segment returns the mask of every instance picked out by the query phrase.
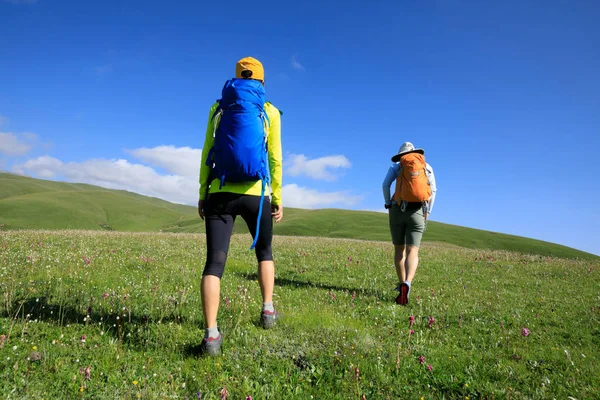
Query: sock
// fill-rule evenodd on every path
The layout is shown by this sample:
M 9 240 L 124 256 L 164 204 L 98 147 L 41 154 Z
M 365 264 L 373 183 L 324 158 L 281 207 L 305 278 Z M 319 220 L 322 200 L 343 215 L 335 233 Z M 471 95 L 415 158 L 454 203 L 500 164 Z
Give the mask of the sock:
M 273 302 L 268 302 L 263 303 L 263 311 L 267 311 L 271 313 L 275 311 L 273 304 Z
M 218 330 L 218 328 L 215 324 L 215 326 L 210 328 L 206 328 L 205 333 L 205 339 L 212 338 L 218 338 L 220 334 Z
M 405 285 L 406 283 L 408 287 L 407 296 L 408 297 L 410 293 L 411 287 L 411 282 L 409 281 L 405 281 Z

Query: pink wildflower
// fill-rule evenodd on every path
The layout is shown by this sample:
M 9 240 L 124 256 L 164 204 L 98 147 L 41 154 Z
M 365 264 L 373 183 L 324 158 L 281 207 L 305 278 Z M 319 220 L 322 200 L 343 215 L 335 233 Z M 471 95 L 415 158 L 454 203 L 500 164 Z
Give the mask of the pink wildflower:
M 109 295 L 108 293 L 104 293 L 103 295 L 103 299 L 105 299 L 110 296 Z
M 435 320 L 431 315 L 429 318 L 429 323 L 428 327 L 431 328 L 433 325 L 435 321 Z
M 357 379 L 358 381 L 360 372 L 358 367 L 358 365 L 355 369 L 355 379 Z
M 82 374 L 84 374 L 86 380 L 90 380 L 91 378 L 91 366 L 89 366 L 84 369 L 83 370 Z
M 429 371 L 433 371 L 431 370 L 433 369 L 431 365 L 429 365 L 431 364 L 427 365 L 427 368 Z
M 80 339 L 81 342 L 84 343 L 86 342 L 86 336 L 87 335 L 83 334 Z
M 224 386 L 220 392 L 220 400 L 226 400 L 229 393 L 228 392 L 225 386 Z
M 521 331 L 522 336 L 527 337 L 530 335 L 530 332 L 528 328 L 524 327 L 523 327 Z
M 4 335 L 0 335 L 0 348 L 2 348 L 3 347 L 6 340 L 6 335 L 2 334 Z
M 250 395 L 249 394 L 246 398 L 246 400 L 252 400 L 252 396 Z
M 413 315 L 412 314 L 409 318 L 409 327 L 410 327 L 414 324 L 415 320 L 415 316 Z
M 419 358 L 419 362 L 422 364 L 426 363 L 425 362 L 425 359 L 423 355 L 422 354 Z
M 412 335 L 416 332 L 415 331 L 411 329 L 410 331 L 410 335 Z

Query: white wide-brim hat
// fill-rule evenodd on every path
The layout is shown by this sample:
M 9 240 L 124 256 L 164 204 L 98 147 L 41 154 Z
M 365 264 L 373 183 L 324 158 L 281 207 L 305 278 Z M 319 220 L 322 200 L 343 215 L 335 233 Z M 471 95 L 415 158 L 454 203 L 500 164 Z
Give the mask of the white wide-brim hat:
M 407 154 L 416 152 L 417 153 L 424 154 L 424 150 L 422 149 L 416 149 L 413 144 L 409 142 L 404 142 L 401 146 L 397 154 L 393 156 L 391 160 L 393 162 L 399 162 L 401 157 Z

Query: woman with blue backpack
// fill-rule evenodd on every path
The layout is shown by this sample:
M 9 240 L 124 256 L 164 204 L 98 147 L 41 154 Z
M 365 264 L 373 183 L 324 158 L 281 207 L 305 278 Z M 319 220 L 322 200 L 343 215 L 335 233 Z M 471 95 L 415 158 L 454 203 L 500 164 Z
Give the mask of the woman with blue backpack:
M 274 266 L 272 251 L 272 221 L 280 222 L 283 216 L 281 197 L 282 179 L 282 156 L 280 132 L 280 111 L 265 99 L 263 65 L 251 56 L 240 60 L 236 65 L 236 78 L 226 81 L 222 91 L 222 97 L 210 109 L 200 171 L 200 192 L 198 210 L 200 217 L 205 220 L 206 231 L 207 255 L 201 286 L 202 305 L 206 328 L 201 348 L 205 354 L 219 355 L 223 337 L 216 326 L 220 297 L 220 280 L 223 274 L 235 219 L 239 215 L 244 219 L 253 238 L 251 249 L 255 250 L 258 266 L 258 276 L 263 299 L 263 305 L 260 317 L 261 325 L 266 329 L 270 328 L 278 321 L 279 313 L 273 308 Z M 268 189 L 272 193 L 269 199 Z

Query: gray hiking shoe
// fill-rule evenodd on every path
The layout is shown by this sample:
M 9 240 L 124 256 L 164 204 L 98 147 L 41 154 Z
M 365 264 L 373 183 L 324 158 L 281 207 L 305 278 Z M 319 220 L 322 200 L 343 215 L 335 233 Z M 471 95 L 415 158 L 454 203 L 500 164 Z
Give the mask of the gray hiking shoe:
M 203 355 L 214 356 L 219 355 L 221 351 L 222 336 L 219 332 L 218 338 L 203 338 L 200 348 Z
M 263 328 L 268 329 L 272 328 L 280 318 L 280 315 L 277 310 L 276 310 L 272 312 L 264 310 L 261 313 L 260 322 Z

